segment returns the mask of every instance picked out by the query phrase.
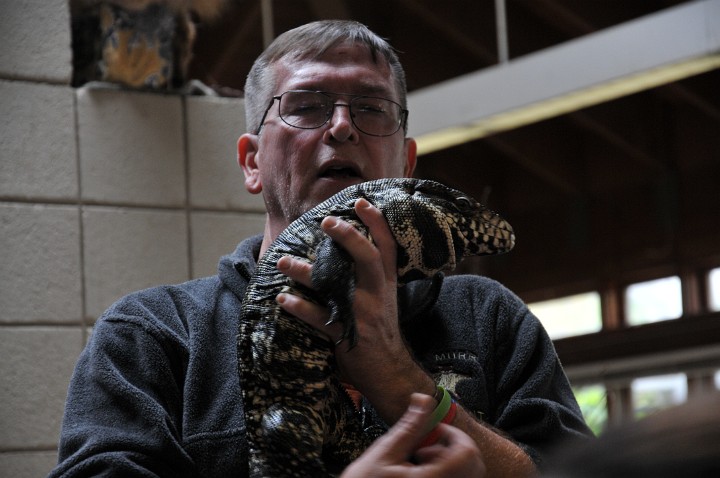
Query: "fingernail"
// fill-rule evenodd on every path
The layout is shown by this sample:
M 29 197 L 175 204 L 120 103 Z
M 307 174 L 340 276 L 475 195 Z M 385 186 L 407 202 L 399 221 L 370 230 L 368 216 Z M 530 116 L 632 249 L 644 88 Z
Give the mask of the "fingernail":
M 356 201 L 356 206 L 362 209 L 368 209 L 371 207 L 371 203 L 367 200 L 363 198 L 361 198 Z
M 419 394 L 415 393 L 410 396 L 410 402 L 408 406 L 408 410 L 417 413 L 424 413 L 427 408 L 426 404 Z
M 329 228 L 333 228 L 337 226 L 338 222 L 338 219 L 334 216 L 327 216 L 323 221 L 325 227 Z
M 281 293 L 276 296 L 276 302 L 279 304 L 284 304 L 287 298 L 285 293 Z

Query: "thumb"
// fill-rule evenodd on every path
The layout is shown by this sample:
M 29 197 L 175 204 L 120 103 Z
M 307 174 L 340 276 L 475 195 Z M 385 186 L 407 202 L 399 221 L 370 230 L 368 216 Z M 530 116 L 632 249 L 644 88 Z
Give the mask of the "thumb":
M 413 453 L 426 434 L 426 429 L 431 415 L 436 403 L 434 399 L 428 395 L 417 393 L 413 393 L 410 398 L 410 403 L 407 409 L 403 415 L 381 438 L 383 442 L 382 446 L 388 454 L 394 454 L 398 457 L 406 457 Z

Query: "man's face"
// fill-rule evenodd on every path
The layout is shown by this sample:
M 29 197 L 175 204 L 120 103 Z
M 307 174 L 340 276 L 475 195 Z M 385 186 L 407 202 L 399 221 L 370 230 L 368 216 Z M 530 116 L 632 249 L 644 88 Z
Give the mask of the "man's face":
M 285 124 L 278 115 L 277 99 L 268 112 L 255 146 L 254 159 L 256 183 L 248 178 L 248 168 L 244 166 L 247 186 L 252 193 L 262 190 L 274 236 L 303 213 L 344 188 L 362 182 L 378 178 L 411 176 L 415 164 L 415 142 L 404 138 L 402 128 L 392 136 L 380 137 L 366 135 L 354 127 L 347 107 L 336 107 L 330 120 L 318 129 L 299 129 Z M 282 61 L 275 65 L 277 88 L 274 94 L 278 95 L 290 90 L 312 90 L 384 97 L 399 102 L 389 67 L 384 60 L 374 63 L 367 49 L 349 45 L 338 45 L 316 60 L 288 62 Z M 347 104 L 349 97 L 338 96 L 336 103 Z

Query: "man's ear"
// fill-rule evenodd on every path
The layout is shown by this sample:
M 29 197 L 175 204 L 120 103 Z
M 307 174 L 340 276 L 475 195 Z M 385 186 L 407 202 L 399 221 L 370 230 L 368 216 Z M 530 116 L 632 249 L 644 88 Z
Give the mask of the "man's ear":
M 417 146 L 416 141 L 412 138 L 406 138 L 404 146 L 406 159 L 404 173 L 405 177 L 412 177 L 416 166 L 417 156 Z
M 245 176 L 245 186 L 248 192 L 252 194 L 259 194 L 262 190 L 262 185 L 260 179 L 259 171 L 257 163 L 258 149 L 258 136 L 246 133 L 240 137 L 237 144 L 238 152 L 238 164 L 242 169 Z

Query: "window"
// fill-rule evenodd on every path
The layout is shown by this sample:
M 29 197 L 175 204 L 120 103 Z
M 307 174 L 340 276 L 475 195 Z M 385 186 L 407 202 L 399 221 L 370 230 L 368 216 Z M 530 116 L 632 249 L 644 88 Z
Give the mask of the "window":
M 709 306 L 711 311 L 720 311 L 720 268 L 716 268 L 711 270 L 708 277 L 708 288 Z
M 676 318 L 682 316 L 682 301 L 681 280 L 676 276 L 664 278 L 630 285 L 626 290 L 626 314 L 628 325 L 638 325 Z
M 596 332 L 601 330 L 602 326 L 600 296 L 596 291 L 580 294 L 556 299 L 528 304 L 529 308 L 540 320 L 552 339 L 557 339 L 565 337 Z
M 586 385 L 572 388 L 586 422 L 593 432 L 598 435 L 604 431 L 608 420 L 607 403 L 607 392 L 605 386 L 598 384 Z
M 654 376 L 639 378 L 632 381 L 632 399 L 634 414 L 637 419 L 643 418 L 656 411 L 676 405 L 682 404 L 686 401 L 688 391 L 687 378 L 684 373 Z
M 673 357 L 634 361 L 635 351 L 622 343 L 624 335 L 652 340 L 657 347 L 637 349 L 637 357 L 643 357 L 648 352 L 660 354 L 672 346 L 675 333 L 681 335 L 691 326 L 704 323 L 708 309 L 720 312 L 720 266 L 711 270 L 699 267 L 687 275 L 690 281 L 687 291 L 695 295 L 688 298 L 693 305 L 702 294 L 708 299 L 706 305 L 690 311 L 683 311 L 683 285 L 681 277 L 673 276 L 631 284 L 623 288 L 612 282 L 600 293 L 593 292 L 527 304 L 529 308 L 540 320 L 553 340 L 564 339 L 556 342 L 560 356 L 572 381 L 573 391 L 587 424 L 595 434 L 602 434 L 609 425 L 643 418 L 657 411 L 685 403 L 688 397 L 715 388 L 720 389 L 720 370 L 717 366 L 717 357 L 709 365 L 713 369 L 700 368 L 691 360 L 686 363 L 682 357 Z M 589 334 L 603 330 L 604 314 L 616 326 L 615 317 L 624 316 L 625 320 L 611 334 L 571 338 L 578 335 Z M 617 360 L 618 368 L 605 375 L 604 361 Z M 606 347 L 593 348 L 592 344 L 605 338 L 612 338 Z M 705 290 L 693 282 L 704 275 L 707 280 Z M 715 345 L 709 334 L 704 343 Z M 653 326 L 658 321 L 670 321 L 660 326 Z M 665 331 L 662 336 L 656 331 Z

